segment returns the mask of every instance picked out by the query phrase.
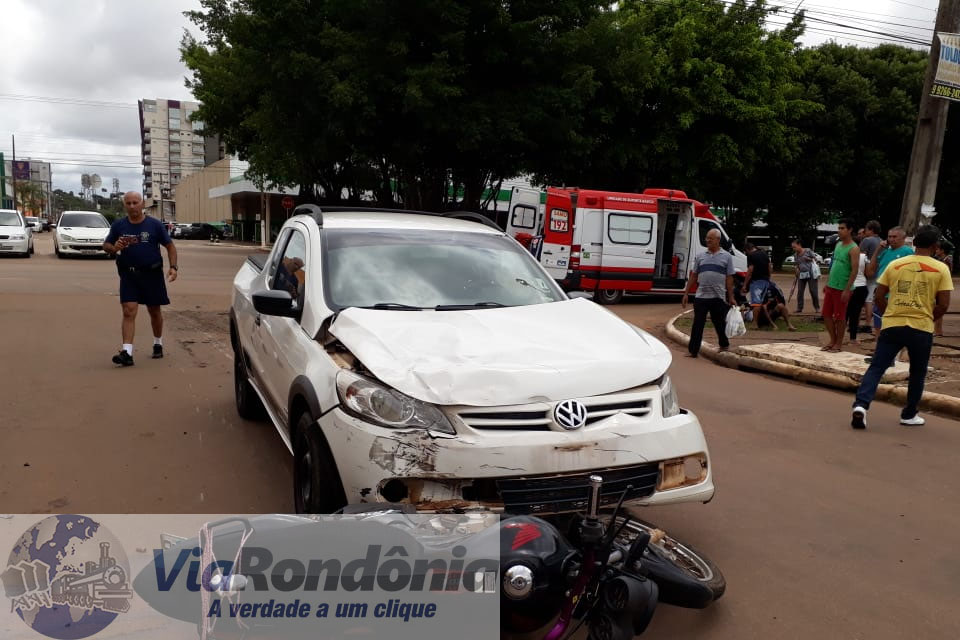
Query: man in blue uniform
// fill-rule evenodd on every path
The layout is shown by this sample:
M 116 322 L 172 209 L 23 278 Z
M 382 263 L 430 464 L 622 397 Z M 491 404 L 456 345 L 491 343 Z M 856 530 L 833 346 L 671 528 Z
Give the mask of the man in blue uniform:
M 123 314 L 122 325 L 123 348 L 111 359 L 114 363 L 123 366 L 133 366 L 133 344 L 136 317 L 140 303 L 146 305 L 150 316 L 154 337 L 153 358 L 163 358 L 162 336 L 163 320 L 160 306 L 169 304 L 164 277 L 163 262 L 160 250 L 161 245 L 166 248 L 169 264 L 167 275 L 171 283 L 177 278 L 178 270 L 176 249 L 165 227 L 160 221 L 145 215 L 142 195 L 136 192 L 128 192 L 124 195 L 123 202 L 127 216 L 114 222 L 103 245 L 106 252 L 117 257 L 116 263 L 120 279 L 120 299 Z

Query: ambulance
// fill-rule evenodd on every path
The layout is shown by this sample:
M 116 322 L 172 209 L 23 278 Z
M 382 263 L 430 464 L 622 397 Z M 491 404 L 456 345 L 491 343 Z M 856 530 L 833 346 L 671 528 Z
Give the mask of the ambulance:
M 735 248 L 727 233 L 707 205 L 690 198 L 683 191 L 671 189 L 647 189 L 640 193 L 625 193 L 575 188 L 548 187 L 546 191 L 512 187 L 506 232 L 526 245 L 551 275 L 568 291 L 589 291 L 600 304 L 616 304 L 627 294 L 682 294 L 685 289 L 693 258 L 706 249 L 706 233 L 714 228 L 722 234 L 721 248 L 732 254 L 736 272 L 742 278 L 748 269 L 746 255 Z

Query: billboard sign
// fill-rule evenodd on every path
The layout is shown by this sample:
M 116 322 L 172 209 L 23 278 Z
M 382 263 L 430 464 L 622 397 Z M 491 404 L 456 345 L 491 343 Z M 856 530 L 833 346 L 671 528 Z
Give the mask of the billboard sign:
M 935 78 L 931 91 L 931 96 L 960 101 L 960 34 L 937 33 L 940 43 L 940 54 Z
M 13 163 L 13 177 L 17 180 L 30 180 L 30 161 L 17 161 Z

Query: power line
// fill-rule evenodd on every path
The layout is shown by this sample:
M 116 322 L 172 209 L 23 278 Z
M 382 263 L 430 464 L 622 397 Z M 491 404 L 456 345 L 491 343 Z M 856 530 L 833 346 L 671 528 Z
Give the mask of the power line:
M 911 44 L 927 46 L 929 45 L 912 39 L 908 40 L 898 37 L 888 36 L 854 35 L 846 31 L 841 31 L 807 26 L 804 33 L 812 33 L 836 36 L 836 35 L 843 36 L 844 39 L 876 45 L 877 43 L 898 44 Z M 767 23 L 773 26 L 780 27 L 785 27 L 790 24 L 787 22 L 779 23 L 768 18 Z
M 906 2 L 902 0 L 892 0 L 890 1 L 901 5 L 908 6 L 923 9 L 931 12 L 936 14 L 938 10 L 927 7 Z
M 811 8 L 822 9 L 827 9 L 833 11 L 841 11 L 846 12 L 854 16 L 867 15 L 871 15 L 927 23 L 933 23 L 932 19 L 915 18 L 896 14 L 890 14 L 866 11 L 855 9 L 849 9 L 833 5 L 811 4 L 804 3 L 800 8 L 805 11 Z M 769 4 L 769 8 L 784 9 L 791 14 L 796 13 L 797 9 L 793 6 Z
M 12 94 L 0 94 L 0 99 L 13 101 L 36 102 L 82 106 L 113 108 L 124 108 L 135 109 L 139 107 L 135 104 L 116 102 L 102 101 L 77 98 L 68 98 L 44 96 L 35 96 Z

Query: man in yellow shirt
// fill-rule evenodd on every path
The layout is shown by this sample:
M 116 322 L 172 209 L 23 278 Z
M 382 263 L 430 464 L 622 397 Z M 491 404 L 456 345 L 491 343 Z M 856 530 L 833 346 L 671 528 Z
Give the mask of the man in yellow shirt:
M 939 228 L 932 226 L 922 226 L 914 238 L 915 254 L 900 258 L 890 263 L 878 279 L 875 300 L 882 317 L 881 330 L 870 366 L 863 378 L 854 401 L 851 427 L 863 430 L 866 426 L 866 414 L 883 374 L 903 347 L 907 349 L 910 363 L 910 372 L 906 407 L 902 408 L 900 424 L 908 426 L 921 426 L 925 421 L 917 412 L 923 389 L 933 340 L 934 322 L 944 315 L 950 304 L 950 292 L 953 288 L 951 275 L 945 264 L 933 257 L 941 241 Z

